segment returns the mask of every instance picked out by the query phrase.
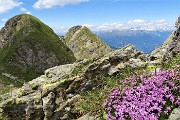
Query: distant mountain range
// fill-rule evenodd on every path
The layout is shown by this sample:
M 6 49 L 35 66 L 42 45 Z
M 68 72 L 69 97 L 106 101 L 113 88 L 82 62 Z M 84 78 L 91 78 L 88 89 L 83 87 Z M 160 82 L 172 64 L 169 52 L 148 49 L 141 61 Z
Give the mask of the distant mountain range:
M 99 30 L 92 27 L 90 27 L 91 31 L 95 34 L 113 49 L 117 49 L 122 47 L 128 44 L 130 44 L 134 45 L 137 49 L 142 51 L 145 53 L 149 53 L 156 48 L 156 47 L 161 45 L 174 30 L 174 28 L 172 27 L 165 27 L 157 28 L 157 29 L 153 27 L 134 27 L 123 29 Z M 63 36 L 67 33 L 65 32 L 58 33 L 57 31 L 55 31 L 59 36 Z
M 132 44 L 133 45 L 139 50 L 143 51 L 144 53 L 148 53 L 152 51 L 157 46 L 161 45 L 167 38 L 172 32 L 172 30 L 137 30 L 132 29 L 128 30 L 117 30 L 107 31 L 103 31 L 93 32 L 96 34 L 106 43 L 114 49 L 116 48 L 120 48 L 128 44 Z

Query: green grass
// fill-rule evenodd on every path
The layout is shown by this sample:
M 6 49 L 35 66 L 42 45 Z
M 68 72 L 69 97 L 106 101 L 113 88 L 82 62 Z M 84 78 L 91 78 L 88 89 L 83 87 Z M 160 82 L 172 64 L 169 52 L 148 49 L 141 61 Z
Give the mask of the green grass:
M 81 95 L 82 96 L 81 98 L 76 105 L 76 107 L 80 112 L 82 114 L 86 114 L 84 113 L 90 112 L 95 115 L 98 115 L 102 118 L 100 119 L 105 119 L 105 113 L 102 108 L 102 105 L 105 99 L 109 97 L 109 94 L 112 89 L 117 87 L 118 89 L 119 85 L 119 80 L 123 79 L 135 73 L 131 72 L 135 70 L 134 69 L 127 67 L 129 68 L 126 68 L 117 75 L 111 76 L 98 75 L 90 79 L 93 79 L 97 81 L 101 82 L 101 86 L 91 91 L 86 92 Z M 140 69 L 139 72 L 141 72 Z
M 177 55 L 173 60 L 169 62 L 164 64 L 162 67 L 162 68 L 167 69 L 176 67 L 180 66 L 180 54 L 177 54 Z
M 27 81 L 22 80 L 24 79 L 19 79 L 15 80 L 9 78 L 1 74 L 0 75 L 0 87 L 1 87 L 0 91 L 0 95 L 2 95 L 6 93 L 9 93 L 12 88 L 16 87 L 17 88 L 22 87 L 22 85 Z M 18 77 L 21 75 L 22 77 L 23 78 L 24 77 L 23 74 L 21 74 L 20 73 Z M 3 73 L 5 73 L 1 71 L 3 70 L 0 70 L 0 73 Z M 34 77 L 36 76 L 31 76 Z M 11 71 L 13 71 L 12 69 Z M 17 73 L 18 74 L 18 70 Z M 30 80 L 29 78 L 28 80 Z
M 10 92 L 11 88 L 10 86 L 3 86 L 2 88 L 1 86 L 0 95 L 6 94 L 4 93 Z

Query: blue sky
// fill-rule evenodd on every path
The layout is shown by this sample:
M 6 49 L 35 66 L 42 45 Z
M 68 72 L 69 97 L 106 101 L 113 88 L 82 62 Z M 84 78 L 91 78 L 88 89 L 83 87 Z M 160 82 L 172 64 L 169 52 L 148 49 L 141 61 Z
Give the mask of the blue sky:
M 158 24 L 162 22 L 164 26 L 170 25 L 174 25 L 175 21 L 180 14 L 180 0 L 0 0 L 0 28 L 4 26 L 6 20 L 14 16 L 15 15 L 23 13 L 27 13 L 35 16 L 51 27 L 53 28 L 57 28 L 61 29 L 69 27 L 76 25 L 86 25 L 93 28 L 100 28 L 105 27 L 101 25 L 112 27 L 123 24 L 130 25 L 129 22 L 135 24 L 147 24 L 151 22 L 150 26 Z

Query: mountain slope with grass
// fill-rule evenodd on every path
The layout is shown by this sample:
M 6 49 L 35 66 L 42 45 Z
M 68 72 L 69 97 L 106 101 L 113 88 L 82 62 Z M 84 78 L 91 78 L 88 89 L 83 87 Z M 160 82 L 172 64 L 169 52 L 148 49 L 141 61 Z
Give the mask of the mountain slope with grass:
M 180 20 L 177 23 L 177 30 L 171 34 L 171 37 L 164 42 L 164 44 L 151 53 L 147 55 L 142 52 L 137 50 L 131 45 L 126 46 L 121 49 L 110 52 L 101 57 L 79 60 L 71 64 L 60 65 L 46 70 L 44 74 L 37 78 L 25 83 L 21 88 L 15 89 L 11 89 L 11 92 L 0 96 L 0 119 L 13 120 L 21 119 L 34 120 L 74 120 L 72 119 L 83 120 L 93 119 L 96 120 L 119 120 L 117 119 L 132 120 L 148 119 L 157 120 L 175 120 L 180 118 L 180 109 L 178 108 L 180 105 L 180 59 L 180 38 L 179 34 L 180 30 Z
M 83 26 L 75 26 L 71 28 L 70 28 L 64 38 L 64 42 L 73 52 L 77 60 L 78 59 L 84 59 L 95 58 L 100 57 L 111 51 L 112 51 L 110 47 L 106 44 L 97 36 L 90 31 L 87 27 Z
M 72 63 L 76 60 L 71 50 L 61 41 L 60 41 L 58 36 L 54 33 L 52 29 L 35 17 L 27 14 L 23 14 L 15 16 L 6 22 L 5 26 L 1 29 L 0 34 L 0 72 L 2 73 L 0 76 L 5 77 L 9 77 L 10 80 L 12 78 L 17 79 L 30 80 L 38 76 L 43 73 L 45 69 L 59 65 L 65 64 Z

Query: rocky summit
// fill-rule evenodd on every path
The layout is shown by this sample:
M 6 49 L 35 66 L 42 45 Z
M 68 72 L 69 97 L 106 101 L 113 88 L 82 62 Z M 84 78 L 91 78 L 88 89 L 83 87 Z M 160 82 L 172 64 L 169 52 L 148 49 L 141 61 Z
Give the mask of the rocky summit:
M 112 51 L 110 47 L 106 44 L 97 36 L 90 31 L 87 27 L 83 26 L 73 26 L 75 27 L 70 28 L 65 36 L 64 41 L 65 44 L 73 51 L 74 55 L 78 60 L 82 59 L 95 58 L 102 56 L 111 51 Z
M 4 27 L 1 29 L 0 34 L 0 71 L 5 74 L 3 75 L 10 74 L 14 74 L 15 76 L 19 76 L 22 72 L 23 76 L 30 74 L 30 78 L 32 79 L 33 74 L 40 73 L 49 68 L 58 65 L 60 65 L 74 62 L 75 58 L 72 52 L 63 42 L 59 40 L 59 38 L 53 31 L 53 30 L 38 19 L 33 16 L 26 14 L 22 14 L 14 17 L 7 21 Z M 24 79 L 28 79 L 25 76 Z M 18 71 L 16 75 L 15 73 Z

